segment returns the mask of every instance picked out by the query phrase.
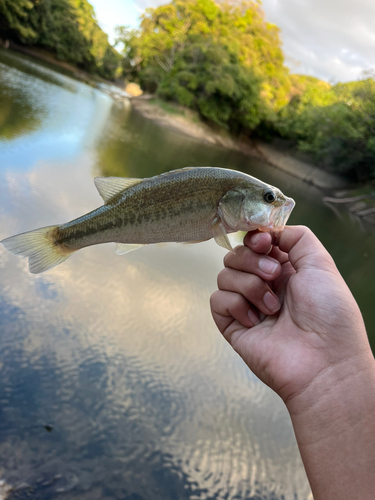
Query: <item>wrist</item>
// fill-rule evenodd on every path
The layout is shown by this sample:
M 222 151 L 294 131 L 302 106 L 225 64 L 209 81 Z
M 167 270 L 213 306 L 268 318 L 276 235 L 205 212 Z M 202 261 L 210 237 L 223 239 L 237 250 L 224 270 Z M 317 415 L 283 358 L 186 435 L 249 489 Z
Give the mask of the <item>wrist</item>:
M 348 403 L 360 405 L 357 409 L 375 399 L 375 361 L 370 348 L 368 352 L 330 365 L 319 373 L 308 385 L 292 396 L 286 401 L 286 405 L 292 419 L 312 419 L 315 414 L 319 414 L 319 420 L 328 419 L 334 415 L 338 418 L 350 417 L 350 408 L 347 407 Z
M 373 473 L 375 466 L 375 364 L 371 351 L 368 355 L 335 365 L 319 375 L 300 393 L 287 402 L 300 451 L 315 499 L 333 500 L 339 498 L 343 500 L 355 498 L 372 499 L 375 486 L 375 477 Z

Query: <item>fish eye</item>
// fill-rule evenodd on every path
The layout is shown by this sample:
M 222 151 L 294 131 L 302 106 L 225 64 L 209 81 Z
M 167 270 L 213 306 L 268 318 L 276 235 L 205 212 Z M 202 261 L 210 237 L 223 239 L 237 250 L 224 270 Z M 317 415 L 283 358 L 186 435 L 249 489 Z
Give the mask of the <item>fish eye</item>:
M 263 196 L 264 200 L 268 203 L 270 204 L 274 202 L 276 198 L 275 193 L 273 191 L 269 190 L 270 191 L 265 192 Z

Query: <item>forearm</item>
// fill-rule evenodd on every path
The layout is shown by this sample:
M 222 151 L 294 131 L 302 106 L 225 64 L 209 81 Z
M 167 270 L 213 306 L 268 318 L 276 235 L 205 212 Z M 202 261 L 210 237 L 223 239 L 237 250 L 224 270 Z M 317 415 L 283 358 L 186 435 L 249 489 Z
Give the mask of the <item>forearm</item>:
M 298 444 L 315 500 L 352 500 L 357 497 L 363 500 L 373 500 L 375 496 L 375 364 L 371 352 L 355 362 L 338 365 L 321 374 L 300 394 L 289 400 L 287 404 L 292 420 Z

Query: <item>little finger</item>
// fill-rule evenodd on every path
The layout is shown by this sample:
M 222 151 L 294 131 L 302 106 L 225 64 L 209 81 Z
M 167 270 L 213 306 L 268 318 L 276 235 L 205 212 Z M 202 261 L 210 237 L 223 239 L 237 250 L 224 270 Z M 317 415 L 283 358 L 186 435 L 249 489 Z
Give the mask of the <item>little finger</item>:
M 233 292 L 219 290 L 213 293 L 210 300 L 211 309 L 214 320 L 221 333 L 224 333 L 232 322 L 236 319 L 244 328 L 250 328 L 260 322 L 257 315 L 250 306 L 247 300 L 240 294 Z

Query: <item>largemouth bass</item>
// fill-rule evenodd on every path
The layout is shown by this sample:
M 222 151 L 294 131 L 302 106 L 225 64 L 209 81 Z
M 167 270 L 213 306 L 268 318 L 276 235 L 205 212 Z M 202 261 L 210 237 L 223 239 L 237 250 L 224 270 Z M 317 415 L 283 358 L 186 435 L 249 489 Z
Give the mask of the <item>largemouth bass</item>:
M 63 262 L 74 252 L 82 248 L 100 243 L 117 242 L 116 253 L 123 254 L 148 244 L 164 242 L 198 242 L 214 238 L 221 247 L 232 250 L 227 234 L 242 230 L 282 231 L 295 204 L 294 200 L 283 195 L 280 190 L 244 173 L 227 169 L 210 167 L 189 167 L 144 179 L 136 179 L 112 177 L 94 179 L 95 184 L 104 201 L 104 205 L 91 212 L 65 224 L 45 227 L 4 239 L 0 242 L 12 253 L 28 257 L 30 273 L 41 273 Z

